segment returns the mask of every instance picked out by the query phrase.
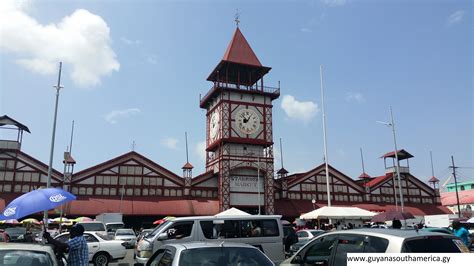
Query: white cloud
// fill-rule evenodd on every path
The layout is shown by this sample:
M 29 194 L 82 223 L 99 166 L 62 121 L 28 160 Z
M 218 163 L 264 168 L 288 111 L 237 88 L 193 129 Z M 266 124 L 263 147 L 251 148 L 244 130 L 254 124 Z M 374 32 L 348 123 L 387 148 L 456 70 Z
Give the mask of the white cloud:
M 174 150 L 177 150 L 178 148 L 178 146 L 179 140 L 175 138 L 171 137 L 167 137 L 161 140 L 161 144 L 167 148 Z
M 195 146 L 194 153 L 195 151 L 196 157 L 197 155 L 199 159 L 204 162 L 206 161 L 206 150 L 205 152 L 206 146 L 206 141 L 199 141 Z
M 366 101 L 366 100 L 363 94 L 359 92 L 348 92 L 346 95 L 345 100 L 348 102 L 365 103 Z
M 141 41 L 139 40 L 131 40 L 125 37 L 121 37 L 120 40 L 124 43 L 128 45 L 137 45 L 141 44 Z
M 447 26 L 450 26 L 460 22 L 463 20 L 465 13 L 465 11 L 463 10 L 458 10 L 450 15 L 447 20 Z
M 312 32 L 312 30 L 308 28 L 304 27 L 299 30 L 302 32 Z
M 318 105 L 311 101 L 300 102 L 290 95 L 285 95 L 282 100 L 281 107 L 285 112 L 288 117 L 293 119 L 300 120 L 304 122 L 308 122 L 315 116 L 316 116 L 319 111 Z
M 58 70 L 58 63 L 62 60 L 64 71 L 69 72 L 74 83 L 81 87 L 91 87 L 99 85 L 101 77 L 119 70 L 120 66 L 115 54 L 111 47 L 110 30 L 107 24 L 101 17 L 83 9 L 78 9 L 58 22 L 45 25 L 40 24 L 36 19 L 27 14 L 28 6 L 28 1 L 1 0 L 0 5 L 0 35 L 3 39 L 0 43 L 0 49 L 6 51 L 14 53 L 18 56 L 16 63 L 34 72 L 42 74 L 56 74 Z
M 346 4 L 346 0 L 321 0 L 322 3 L 327 6 L 333 7 L 338 6 L 342 6 Z
M 130 109 L 118 110 L 114 110 L 105 115 L 104 117 L 107 122 L 111 124 L 116 124 L 118 121 L 119 120 L 126 118 L 128 118 L 141 112 L 140 109 L 136 108 L 128 108 Z

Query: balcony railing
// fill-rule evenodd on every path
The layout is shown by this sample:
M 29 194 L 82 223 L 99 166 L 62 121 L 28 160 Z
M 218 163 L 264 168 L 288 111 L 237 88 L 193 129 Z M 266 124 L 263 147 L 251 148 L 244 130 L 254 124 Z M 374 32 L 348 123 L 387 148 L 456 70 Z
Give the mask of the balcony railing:
M 386 168 L 386 173 L 391 173 L 396 174 L 396 166 L 391 166 Z M 409 172 L 409 167 L 400 166 L 399 169 L 400 169 L 400 173 L 409 173 L 410 171 Z
M 0 149 L 16 150 L 20 150 L 21 145 L 20 142 L 16 141 L 4 140 L 0 140 Z
M 276 97 L 279 97 L 280 93 L 280 88 L 279 88 L 264 86 L 259 85 L 258 82 L 251 86 L 240 85 L 231 83 L 221 82 L 214 82 L 214 86 L 207 92 L 205 96 L 201 98 L 200 102 L 201 106 L 205 101 L 207 101 L 211 94 L 212 94 L 218 89 L 226 89 L 239 90 L 251 92 L 257 92 L 255 93 L 261 92 L 272 95 Z

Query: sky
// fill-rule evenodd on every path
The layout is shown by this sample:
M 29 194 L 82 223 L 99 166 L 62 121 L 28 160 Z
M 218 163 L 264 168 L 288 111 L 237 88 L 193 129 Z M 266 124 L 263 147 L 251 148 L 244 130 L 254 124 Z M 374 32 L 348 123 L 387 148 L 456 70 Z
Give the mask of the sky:
M 54 154 L 54 168 L 62 170 L 62 155 L 69 144 L 72 119 L 75 123 L 72 153 L 77 162 L 76 169 L 81 170 L 121 155 L 133 149 L 180 176 L 186 158 L 185 131 L 188 135 L 190 162 L 195 166 L 194 175 L 204 173 L 205 110 L 199 108 L 199 98 L 213 86 L 206 79 L 222 57 L 236 27 L 234 17 L 238 9 L 241 30 L 263 65 L 273 67 L 265 78 L 266 86 L 275 86 L 281 81 L 281 97 L 273 102 L 273 124 L 275 148 L 275 170 L 281 168 L 279 138 L 283 144 L 284 167 L 291 173 L 307 171 L 321 164 L 324 158 L 319 66 L 323 65 L 328 144 L 328 161 L 335 168 L 355 179 L 362 173 L 359 148 L 363 149 L 365 170 L 371 177 L 384 174 L 383 154 L 394 150 L 392 130 L 376 121 L 389 121 L 392 105 L 398 146 L 416 156 L 409 161 L 412 174 L 425 181 L 431 177 L 430 150 L 433 154 L 435 176 L 444 181 L 450 174 L 451 154 L 455 159 L 461 181 L 472 179 L 474 174 L 473 87 L 473 5 L 471 1 L 425 0 L 375 1 L 371 0 L 253 1 L 117 1 L 113 0 L 101 1 L 14 1 L 0 1 L 0 115 L 7 115 L 28 126 L 32 133 L 24 135 L 22 151 L 48 164 L 49 160 L 57 78 L 59 61 L 63 63 Z M 12 131 L 1 129 L 0 138 L 12 138 Z

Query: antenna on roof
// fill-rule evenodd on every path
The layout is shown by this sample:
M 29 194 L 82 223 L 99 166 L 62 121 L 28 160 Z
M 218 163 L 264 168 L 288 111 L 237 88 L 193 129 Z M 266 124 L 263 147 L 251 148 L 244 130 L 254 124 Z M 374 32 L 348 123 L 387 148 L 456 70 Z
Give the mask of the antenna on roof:
M 236 23 L 237 28 L 239 27 L 240 19 L 239 21 L 240 15 L 239 11 L 240 10 L 236 9 L 235 19 L 234 20 Z
M 283 163 L 283 153 L 282 144 L 282 140 L 281 138 L 279 139 L 280 145 L 280 152 L 281 166 L 282 170 L 284 168 Z
M 131 146 L 131 150 L 134 151 L 135 151 L 136 145 L 135 139 L 134 141 L 133 139 Z
M 434 177 L 434 173 L 433 160 L 432 151 L 430 151 L 431 166 L 432 173 L 432 177 Z
M 364 161 L 363 156 L 363 152 L 361 147 L 360 149 L 361 161 L 362 165 L 363 175 L 365 172 Z
M 186 162 L 189 163 L 188 154 L 188 145 L 187 136 L 187 132 L 185 132 L 185 136 L 186 150 Z

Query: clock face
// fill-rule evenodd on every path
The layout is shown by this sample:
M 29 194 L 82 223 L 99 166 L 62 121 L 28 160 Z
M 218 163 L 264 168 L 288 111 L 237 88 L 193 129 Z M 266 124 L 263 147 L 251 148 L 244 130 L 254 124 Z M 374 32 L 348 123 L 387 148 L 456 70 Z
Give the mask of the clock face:
M 238 111 L 236 115 L 236 123 L 238 128 L 242 133 L 247 134 L 252 134 L 256 132 L 257 132 L 260 127 L 260 119 L 256 112 L 250 109 L 247 109 L 243 108 Z
M 215 139 L 217 136 L 218 131 L 219 117 L 219 113 L 217 112 L 213 112 L 210 119 L 209 125 L 210 131 L 210 135 L 211 139 Z

